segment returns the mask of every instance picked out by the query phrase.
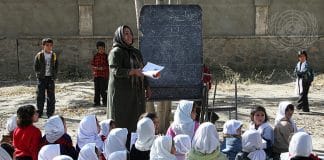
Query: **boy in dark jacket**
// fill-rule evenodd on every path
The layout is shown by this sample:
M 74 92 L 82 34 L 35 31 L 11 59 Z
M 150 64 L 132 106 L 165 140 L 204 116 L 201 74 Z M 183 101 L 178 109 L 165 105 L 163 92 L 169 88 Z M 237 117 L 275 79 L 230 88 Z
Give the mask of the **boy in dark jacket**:
M 38 83 L 37 84 L 37 108 L 39 113 L 39 117 L 41 117 L 43 113 L 45 98 L 45 90 L 47 93 L 47 117 L 49 117 L 53 115 L 55 110 L 55 85 L 54 81 L 56 78 L 57 73 L 58 69 L 58 62 L 56 53 L 52 52 L 53 46 L 53 40 L 49 38 L 46 38 L 42 40 L 42 50 L 36 54 L 34 64 L 34 68 L 36 75 Z
M 102 102 L 104 106 L 107 106 L 107 96 L 108 80 L 108 76 L 109 72 L 108 67 L 108 57 L 106 53 L 105 52 L 105 43 L 101 41 L 98 41 L 96 45 L 98 51 L 97 52 L 94 56 L 92 62 L 91 62 L 94 80 L 95 95 L 94 96 L 94 106 L 100 106 L 100 97 L 102 98 Z

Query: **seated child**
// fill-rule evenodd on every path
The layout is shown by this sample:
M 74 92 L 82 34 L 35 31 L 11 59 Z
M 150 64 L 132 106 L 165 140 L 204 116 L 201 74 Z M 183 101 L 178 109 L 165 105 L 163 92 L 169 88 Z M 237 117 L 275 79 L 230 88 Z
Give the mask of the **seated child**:
M 273 129 L 269 123 L 268 122 L 268 117 L 265 108 L 261 106 L 255 106 L 251 111 L 251 115 L 250 129 L 252 129 L 256 130 L 260 133 L 263 140 L 263 148 L 267 154 L 268 158 L 272 156 L 271 151 L 272 153 L 272 148 L 274 141 L 274 134 Z
M 258 131 L 254 130 L 246 130 L 242 136 L 242 151 L 237 154 L 235 160 L 266 160 L 266 156 L 267 157 L 265 152 L 262 148 L 263 144 L 262 143 L 262 139 L 261 135 Z
M 11 145 L 12 145 L 13 136 L 13 132 L 17 127 L 17 115 L 15 114 L 13 115 L 7 119 L 6 126 L 6 128 L 7 134 L 3 134 L 2 136 L 1 143 L 7 143 Z
M 289 144 L 290 139 L 294 132 L 297 132 L 297 128 L 295 123 L 292 117 L 294 110 L 294 105 L 290 104 L 292 103 L 287 101 L 283 101 L 279 103 L 278 110 L 275 121 L 274 133 L 273 158 L 276 159 L 280 159 L 280 154 L 284 152 L 288 152 Z
M 175 148 L 173 144 L 172 138 L 168 136 L 159 136 L 154 142 L 151 148 L 150 156 L 150 160 L 176 160 L 175 153 Z
M 76 150 L 79 151 L 85 145 L 89 143 L 95 143 L 98 150 L 99 149 L 101 153 L 102 152 L 104 143 L 99 135 L 100 130 L 100 126 L 97 119 L 95 115 L 87 115 L 81 120 L 77 133 L 77 141 Z
M 127 128 L 116 128 L 111 130 L 106 140 L 105 141 L 104 155 L 107 160 L 110 160 L 109 155 L 110 157 L 110 154 L 116 151 L 122 151 L 127 150 L 126 145 L 126 143 L 128 132 Z
M 220 151 L 220 145 L 219 138 L 215 125 L 209 122 L 203 122 L 199 127 L 192 141 L 192 146 L 191 150 L 188 155 L 187 159 L 190 160 L 227 160 L 226 156 L 222 153 Z
M 173 122 L 168 129 L 166 135 L 168 135 L 172 137 L 173 139 L 176 135 L 180 134 L 184 134 L 188 135 L 192 139 L 199 125 L 199 122 L 195 121 L 196 115 L 196 109 L 193 104 L 193 101 L 181 100 L 179 103 L 177 108 L 174 114 L 174 120 Z
M 174 142 L 176 150 L 176 153 L 175 153 L 177 160 L 185 160 L 186 158 L 186 156 L 189 152 L 191 148 L 191 140 L 189 136 L 184 134 L 180 134 L 174 137 Z
M 41 143 L 41 147 L 42 146 L 49 144 L 60 144 L 62 145 L 61 150 L 61 152 L 63 152 L 75 159 L 76 159 L 78 154 L 77 153 L 73 145 L 72 139 L 71 139 L 70 135 L 67 134 L 67 130 L 66 123 L 63 117 L 58 115 L 56 115 L 51 117 L 50 117 L 45 124 L 44 128 L 45 132 L 45 134 L 42 139 Z
M 290 160 L 320 160 L 317 156 L 312 153 L 313 146 L 312 145 L 312 139 L 310 135 L 305 132 L 298 132 L 293 135 L 289 144 L 289 156 Z
M 157 136 L 155 134 L 155 129 L 153 121 L 149 118 L 145 117 L 141 119 L 140 119 L 137 124 L 137 132 L 138 138 L 135 143 L 131 148 L 130 155 L 134 160 L 148 160 L 150 159 L 149 154 L 150 156 L 150 150 L 153 143 Z
M 223 129 L 224 137 L 224 141 L 221 145 L 221 151 L 225 154 L 226 154 L 228 159 L 231 160 L 235 160 L 236 154 L 242 150 L 241 130 L 243 124 L 241 121 L 237 120 L 229 120 L 224 124 Z
M 103 142 L 104 140 L 105 142 L 105 140 L 108 136 L 109 132 L 113 129 L 117 127 L 116 126 L 115 121 L 111 119 L 106 119 L 108 120 L 101 121 L 99 124 L 101 129 L 99 134 Z
M 79 153 L 78 160 L 99 160 L 101 153 L 100 149 L 98 149 L 96 143 L 88 143 L 84 145 L 81 149 Z
M 18 127 L 14 130 L 13 137 L 13 145 L 15 149 L 14 156 L 15 154 L 16 160 L 21 160 L 32 159 L 36 160 L 38 156 L 38 153 L 40 149 L 40 142 L 42 137 L 41 132 L 38 128 L 33 125 L 33 123 L 38 121 L 38 113 L 33 105 L 26 105 L 18 108 L 17 113 L 17 125 Z

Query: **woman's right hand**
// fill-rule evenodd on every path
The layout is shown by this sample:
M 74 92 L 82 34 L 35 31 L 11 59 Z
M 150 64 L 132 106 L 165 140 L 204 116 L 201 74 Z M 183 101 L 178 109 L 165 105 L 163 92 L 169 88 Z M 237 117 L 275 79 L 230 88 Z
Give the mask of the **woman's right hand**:
M 131 69 L 129 73 L 130 76 L 134 76 L 144 78 L 144 74 L 143 74 L 141 69 Z

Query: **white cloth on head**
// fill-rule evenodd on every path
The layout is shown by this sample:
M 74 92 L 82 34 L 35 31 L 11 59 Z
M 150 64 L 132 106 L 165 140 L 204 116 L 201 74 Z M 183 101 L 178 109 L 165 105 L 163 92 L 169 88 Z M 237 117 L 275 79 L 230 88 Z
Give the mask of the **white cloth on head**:
M 54 159 L 52 160 L 73 160 L 73 158 L 69 156 L 65 155 L 61 155 L 54 157 Z
M 176 110 L 174 114 L 174 120 L 172 124 L 171 123 L 171 127 L 177 136 L 179 134 L 184 134 L 189 135 L 192 139 L 194 135 L 194 131 L 195 123 L 191 116 L 193 105 L 193 101 L 183 100 L 181 100 L 178 105 Z
M 0 148 L 0 160 L 12 160 L 12 158 L 6 150 L 1 147 Z
M 40 150 L 38 154 L 38 160 L 51 160 L 55 157 L 60 155 L 61 154 L 60 151 L 60 145 L 58 144 L 50 144 L 43 146 Z
M 95 143 L 97 147 L 101 152 L 103 147 L 103 142 L 99 136 L 98 133 L 97 123 L 95 115 L 88 115 L 83 118 L 80 123 L 79 126 L 77 133 L 77 144 L 79 148 L 82 148 L 85 144 L 90 143 Z
M 98 156 L 96 152 L 96 144 L 94 143 L 87 143 L 89 144 L 85 144 L 81 149 L 79 153 L 78 160 L 98 160 Z
M 311 136 L 305 132 L 296 132 L 292 137 L 290 141 L 289 148 L 289 153 L 290 157 L 300 156 L 305 157 L 309 157 L 310 153 L 311 155 L 312 149 L 313 149 Z
M 242 136 L 242 151 L 250 153 L 248 155 L 248 157 L 252 160 L 265 160 L 266 158 L 266 154 L 264 150 L 262 148 L 262 139 L 261 135 L 258 131 L 251 129 L 246 131 L 245 131 L 243 135 Z
M 244 124 L 241 121 L 237 120 L 228 120 L 223 126 L 223 132 L 224 134 L 233 135 L 237 135 L 238 133 L 237 134 L 237 129 L 238 129 Z
M 105 155 L 106 159 L 109 159 L 110 154 L 116 151 L 122 151 L 127 150 L 126 145 L 126 143 L 128 131 L 126 128 L 116 128 L 111 130 L 106 140 L 105 139 L 105 144 L 104 157 Z
M 290 106 L 292 103 L 288 101 L 283 101 L 279 103 L 277 114 L 275 120 L 275 125 L 277 125 L 284 117 L 285 119 L 285 112 L 289 104 Z M 296 131 L 297 133 L 297 129 L 296 124 L 292 118 L 290 118 L 289 121 L 292 125 L 295 133 Z
M 250 124 L 250 129 L 257 130 L 261 135 L 263 139 L 270 140 L 272 145 L 273 143 L 274 145 L 274 132 L 272 126 L 267 122 L 262 123 L 258 128 L 259 129 L 255 129 L 256 127 L 254 123 L 252 121 Z M 266 148 L 266 142 L 264 145 L 264 148 Z
M 215 125 L 209 122 L 203 122 L 198 128 L 192 142 L 192 148 L 195 150 L 200 152 L 204 154 L 209 154 L 215 151 L 219 146 L 220 145 L 219 138 Z
M 56 115 L 49 118 L 45 124 L 44 128 L 45 132 L 46 139 L 49 143 L 53 143 L 65 134 L 65 131 L 63 122 L 60 116 Z
M 176 160 L 176 159 L 175 155 L 171 154 L 172 144 L 172 138 L 168 136 L 159 136 L 154 142 L 151 149 L 150 154 L 150 160 Z
M 17 129 L 17 115 L 15 114 L 13 115 L 9 118 L 7 119 L 6 128 L 7 132 L 8 130 L 8 133 L 13 132 L 16 127 Z
M 110 154 L 112 155 L 110 155 L 108 160 L 127 160 L 127 151 L 125 150 L 123 151 L 117 151 Z
M 174 144 L 176 149 L 176 155 L 179 154 L 186 154 L 190 151 L 191 147 L 191 139 L 188 135 L 182 134 L 178 134 L 180 135 L 176 135 L 173 140 L 174 140 Z
M 135 145 L 136 149 L 142 151 L 146 151 L 150 150 L 151 147 L 156 137 L 155 134 L 155 129 L 153 121 L 149 118 L 148 118 L 145 117 L 138 121 L 137 126 L 137 132 L 138 138 L 135 143 Z
M 102 121 L 101 120 L 100 125 L 101 129 L 99 135 L 103 135 L 103 136 L 107 137 L 111 129 L 110 128 L 110 124 L 112 121 L 112 119 L 107 119 Z

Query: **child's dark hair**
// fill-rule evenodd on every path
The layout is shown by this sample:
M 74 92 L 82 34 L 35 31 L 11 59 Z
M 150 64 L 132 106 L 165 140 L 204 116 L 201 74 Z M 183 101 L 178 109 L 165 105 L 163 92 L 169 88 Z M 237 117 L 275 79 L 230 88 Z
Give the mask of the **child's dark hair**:
M 46 45 L 44 44 L 49 43 L 53 44 L 53 40 L 50 38 L 45 38 L 43 39 L 42 40 L 42 45 Z
M 254 117 L 255 113 L 259 111 L 264 112 L 265 116 L 265 118 L 264 122 L 267 122 L 268 120 L 268 116 L 264 107 L 260 106 L 254 106 L 256 107 L 252 108 L 250 116 L 252 122 L 253 120 L 254 122 Z
M 298 52 L 298 57 L 301 55 L 305 55 L 307 61 L 308 55 L 307 57 L 307 52 L 305 50 L 301 50 L 299 51 Z
M 101 41 L 98 41 L 96 44 L 97 49 L 100 47 L 104 47 L 105 49 L 105 43 Z
M 294 105 L 292 104 L 290 104 L 286 107 L 285 111 L 286 113 L 289 109 L 290 110 L 294 111 Z
M 24 105 L 26 106 L 22 106 L 18 108 L 17 113 L 17 126 L 20 127 L 25 127 L 31 125 L 33 122 L 33 115 L 37 112 L 34 106 L 32 105 Z

